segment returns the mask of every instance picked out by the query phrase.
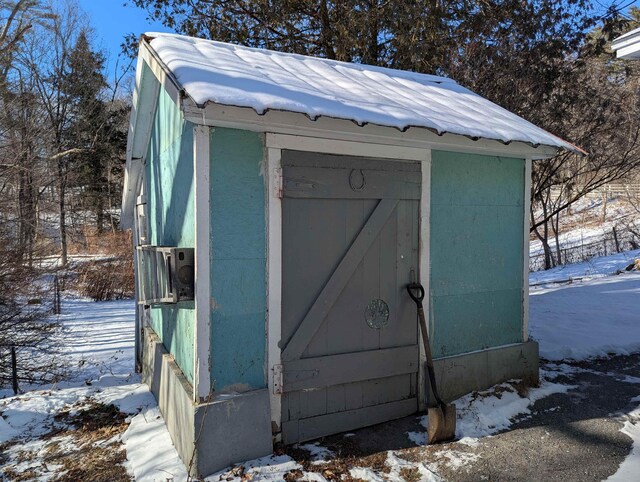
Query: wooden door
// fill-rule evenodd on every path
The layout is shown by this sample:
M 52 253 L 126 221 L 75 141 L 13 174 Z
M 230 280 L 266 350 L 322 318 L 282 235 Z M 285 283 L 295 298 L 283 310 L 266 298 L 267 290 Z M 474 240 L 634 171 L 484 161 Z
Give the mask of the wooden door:
M 415 306 L 405 291 L 405 284 L 418 277 L 419 209 L 421 175 L 419 163 L 356 158 L 283 150 L 283 280 L 281 349 L 282 353 L 282 436 L 286 444 L 379 423 L 417 411 L 418 333 Z

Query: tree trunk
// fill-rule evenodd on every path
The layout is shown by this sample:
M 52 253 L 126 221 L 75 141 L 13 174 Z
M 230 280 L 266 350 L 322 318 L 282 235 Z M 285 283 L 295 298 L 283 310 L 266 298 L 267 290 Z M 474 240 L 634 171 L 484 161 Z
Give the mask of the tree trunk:
M 104 205 L 104 200 L 102 192 L 99 192 L 97 197 L 96 204 L 96 221 L 97 233 L 102 234 L 104 230 L 104 216 L 105 212 Z
M 548 241 L 548 227 L 547 223 L 543 223 L 544 229 L 543 234 L 541 234 L 535 224 L 534 208 L 532 202 L 530 212 L 532 222 L 530 223 L 534 226 L 533 231 L 541 243 L 543 248 L 544 258 L 544 269 L 547 270 L 552 267 L 552 261 L 551 252 Z M 543 202 L 543 210 L 547 210 L 546 209 Z
M 67 244 L 66 215 L 65 195 L 66 191 L 66 176 L 64 163 L 63 159 L 59 159 L 57 165 L 58 165 L 59 199 L 59 232 L 60 236 L 61 264 L 63 268 L 67 265 L 67 253 L 68 249 Z
M 379 44 L 378 40 L 379 34 L 379 14 L 377 2 L 370 0 L 367 7 L 367 40 L 363 57 L 363 63 L 377 66 L 379 54 Z
M 552 220 L 552 226 L 554 230 L 554 234 L 556 251 L 556 259 L 557 265 L 561 265 L 562 261 L 561 248 L 559 240 L 559 212 Z M 554 221 L 555 218 L 555 223 Z
M 336 59 L 336 54 L 333 43 L 333 35 L 334 35 L 332 23 L 329 13 L 329 8 L 326 1 L 320 1 L 320 13 L 319 11 L 321 25 L 320 29 L 319 42 L 323 50 L 326 57 L 330 59 Z

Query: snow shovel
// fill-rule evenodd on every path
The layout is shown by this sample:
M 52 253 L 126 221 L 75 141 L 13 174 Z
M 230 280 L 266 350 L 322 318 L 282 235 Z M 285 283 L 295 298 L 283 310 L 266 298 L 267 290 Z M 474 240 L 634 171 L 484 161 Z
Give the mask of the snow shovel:
M 428 435 L 427 439 L 429 444 L 451 440 L 455 437 L 456 425 L 456 408 L 454 404 L 445 404 L 440 397 L 437 389 L 433 361 L 428 334 L 425 316 L 422 302 L 426 293 L 424 289 L 419 283 L 410 283 L 406 288 L 409 295 L 417 305 L 417 312 L 425 351 L 427 368 L 431 387 L 436 403 L 434 406 L 428 408 Z

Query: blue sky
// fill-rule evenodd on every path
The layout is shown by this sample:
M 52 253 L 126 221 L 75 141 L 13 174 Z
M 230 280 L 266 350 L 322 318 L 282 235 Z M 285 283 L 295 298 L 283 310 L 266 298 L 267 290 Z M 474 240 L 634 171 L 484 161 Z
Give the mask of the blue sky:
M 120 46 L 125 35 L 133 32 L 137 36 L 146 31 L 160 31 L 164 32 L 171 31 L 159 23 L 148 21 L 145 11 L 131 5 L 124 6 L 125 0 L 79 0 L 79 4 L 89 17 L 91 25 L 95 30 L 96 36 L 94 46 L 107 51 L 110 73 L 115 68 L 116 60 L 121 50 Z

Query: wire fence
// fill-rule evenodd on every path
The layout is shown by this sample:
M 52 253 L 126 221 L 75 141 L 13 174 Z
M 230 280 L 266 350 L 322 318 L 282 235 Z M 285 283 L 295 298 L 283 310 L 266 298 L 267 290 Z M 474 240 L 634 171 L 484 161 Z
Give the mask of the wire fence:
M 561 257 L 561 262 L 553 265 L 560 265 L 582 262 L 598 256 L 605 256 L 625 251 L 639 249 L 640 247 L 640 238 L 633 232 L 626 228 L 614 227 L 609 231 L 605 232 L 600 239 L 586 243 L 579 243 L 561 247 L 560 251 Z M 535 254 L 531 254 L 529 260 L 530 271 L 539 271 L 545 269 L 545 260 L 544 251 Z M 555 248 L 553 239 L 549 239 L 554 260 L 557 258 L 557 252 Z

